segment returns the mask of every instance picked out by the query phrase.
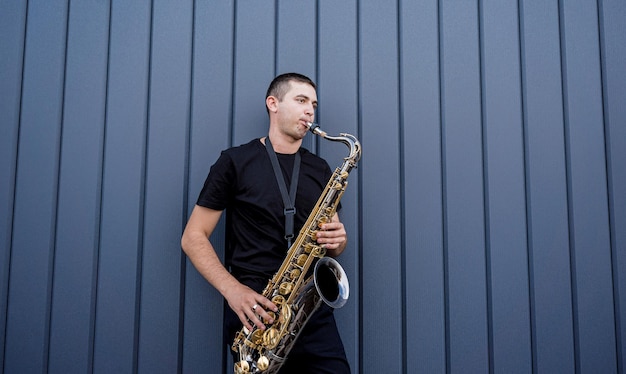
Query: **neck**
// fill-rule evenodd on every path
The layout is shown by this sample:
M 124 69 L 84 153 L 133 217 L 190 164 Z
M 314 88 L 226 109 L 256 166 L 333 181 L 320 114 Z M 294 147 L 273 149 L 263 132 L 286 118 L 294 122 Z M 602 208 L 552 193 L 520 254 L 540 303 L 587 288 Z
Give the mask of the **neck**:
M 272 147 L 276 153 L 287 154 L 295 154 L 300 147 L 302 143 L 302 139 L 294 139 L 290 137 L 284 135 L 276 131 L 271 131 L 270 129 L 269 137 L 271 141 Z M 265 138 L 261 140 L 265 143 Z

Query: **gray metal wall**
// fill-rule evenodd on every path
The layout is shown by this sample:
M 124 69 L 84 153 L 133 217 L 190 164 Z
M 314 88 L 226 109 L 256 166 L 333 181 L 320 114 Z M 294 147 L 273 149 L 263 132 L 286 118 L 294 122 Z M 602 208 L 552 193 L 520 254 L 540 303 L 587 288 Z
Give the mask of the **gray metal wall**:
M 0 0 L 0 371 L 7 373 L 229 373 L 220 344 L 222 299 L 197 273 L 180 251 L 179 237 L 210 165 L 222 149 L 265 134 L 267 126 L 263 100 L 266 86 L 276 73 L 298 70 L 319 82 L 319 123 L 330 133 L 348 132 L 360 137 L 365 152 L 344 197 L 342 218 L 350 234 L 350 245 L 341 259 L 351 280 L 351 301 L 336 313 L 354 373 L 623 373 L 626 299 L 626 3 L 618 0 L 451 0 L 127 1 Z M 308 139 L 305 145 L 337 166 L 346 150 L 341 145 Z M 213 240 L 222 249 L 222 225 Z

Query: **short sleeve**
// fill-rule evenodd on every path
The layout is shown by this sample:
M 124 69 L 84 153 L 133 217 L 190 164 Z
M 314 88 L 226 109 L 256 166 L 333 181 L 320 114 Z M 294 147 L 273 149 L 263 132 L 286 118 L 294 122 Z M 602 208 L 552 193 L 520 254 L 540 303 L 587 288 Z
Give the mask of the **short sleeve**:
M 202 189 L 197 200 L 197 205 L 216 210 L 223 210 L 227 208 L 233 200 L 236 180 L 236 171 L 232 160 L 226 152 L 222 152 L 219 158 L 211 167 Z

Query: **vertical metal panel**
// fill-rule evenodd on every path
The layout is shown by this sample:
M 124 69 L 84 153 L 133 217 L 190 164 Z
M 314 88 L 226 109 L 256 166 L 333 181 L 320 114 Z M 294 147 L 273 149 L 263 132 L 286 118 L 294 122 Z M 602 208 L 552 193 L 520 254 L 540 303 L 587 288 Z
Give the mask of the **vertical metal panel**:
M 100 226 L 100 248 L 98 262 L 98 274 L 95 323 L 93 373 L 135 372 L 137 363 L 138 305 L 139 299 L 138 284 L 140 275 L 141 235 L 143 220 L 143 205 L 144 161 L 147 118 L 147 99 L 151 1 L 135 2 L 114 1 L 111 6 L 105 141 Z
M 229 133 L 231 116 L 233 43 L 234 27 L 234 1 L 222 1 L 216 3 L 196 2 L 194 10 L 193 63 L 192 75 L 191 118 L 189 140 L 187 195 L 185 219 L 190 213 L 194 206 L 211 164 L 218 158 L 220 151 L 228 147 L 230 143 Z M 215 372 L 220 368 L 223 354 L 222 333 L 222 325 L 216 322 L 222 320 L 223 303 L 221 295 L 197 272 L 191 263 L 187 260 L 185 266 L 185 285 L 182 372 L 191 374 L 205 372 L 211 369 Z M 223 260 L 224 244 L 223 226 L 219 226 L 210 240 Z
M 574 353 L 571 287 L 570 280 L 567 198 L 562 102 L 558 8 L 555 2 L 521 1 L 522 54 L 524 101 L 526 176 L 528 226 L 529 230 L 529 256 L 531 272 L 531 298 L 533 357 L 533 370 L 539 372 L 574 372 Z
M 317 80 L 316 73 L 317 52 L 316 47 L 316 3 L 308 0 L 297 0 L 281 1 L 277 0 L 277 15 L 276 20 L 277 24 L 275 53 L 276 69 L 276 74 L 291 72 L 298 72 L 306 75 L 315 81 Z
M 431 373 L 446 373 L 443 236 L 442 215 L 441 132 L 439 74 L 439 31 L 438 4 L 435 0 L 427 2 L 402 1 L 400 11 L 401 19 L 401 116 L 404 168 L 404 218 L 405 268 L 404 279 L 406 290 L 406 328 L 406 359 L 405 368 L 407 372 Z
M 481 122 L 478 11 L 478 3 L 468 2 L 461 4 L 443 2 L 441 6 L 441 72 L 444 182 L 445 253 L 447 285 L 447 317 L 449 346 L 448 359 L 450 371 L 482 372 L 488 370 L 488 358 L 485 257 L 482 139 Z
M 616 317 L 616 331 L 617 365 L 618 372 L 623 373 L 625 369 L 626 347 L 624 340 L 626 336 L 626 229 L 626 193 L 626 125 L 626 105 L 626 84 L 626 63 L 626 43 L 624 43 L 624 19 L 626 19 L 626 2 L 600 1 L 599 6 L 602 81 L 604 118 L 608 180 L 609 205 L 612 259 L 614 299 L 614 306 Z
M 58 187 L 57 229 L 54 256 L 50 334 L 50 355 L 48 371 L 52 373 L 87 372 L 91 369 L 96 270 L 98 251 L 98 231 L 99 221 L 103 131 L 106 95 L 106 82 L 109 15 L 109 2 L 96 3 L 71 3 L 69 11 L 68 34 L 63 115 L 61 159 Z
M 0 49 L 2 53 L 0 59 L 0 372 L 4 366 L 5 345 L 8 299 L 8 285 L 11 255 L 11 242 L 13 226 L 13 214 L 18 137 L 20 118 L 24 46 L 26 18 L 26 2 L 18 2 L 8 1 L 0 3 Z
M 330 0 L 319 2 L 318 26 L 319 30 L 318 51 L 318 97 L 320 104 L 317 114 L 318 123 L 330 134 L 344 132 L 359 136 L 357 105 L 357 67 L 355 63 L 357 54 L 357 5 L 355 0 L 338 2 Z M 359 361 L 360 354 L 359 343 L 360 330 L 359 295 L 360 291 L 359 276 L 360 241 L 358 224 L 359 208 L 358 199 L 360 170 L 360 166 L 350 174 L 347 190 L 342 199 L 342 208 L 340 217 L 345 226 L 348 236 L 348 246 L 338 259 L 346 272 L 350 283 L 350 296 L 345 306 L 335 312 L 335 316 L 353 374 L 360 372 Z M 332 168 L 338 167 L 346 153 L 346 148 L 339 144 L 319 140 L 320 155 L 326 159 Z
M 576 365 L 577 371 L 584 372 L 598 371 L 607 372 L 616 372 L 615 337 L 610 241 L 608 214 L 607 178 L 604 145 L 604 129 L 602 119 L 602 101 L 597 5 L 595 1 L 582 0 L 562 4 L 562 56 L 565 85 L 566 140 L 570 220 L 570 234 L 573 271 L 575 333 L 577 354 Z
M 235 44 L 233 108 L 232 139 L 232 145 L 239 145 L 248 141 L 252 138 L 266 136 L 268 129 L 268 121 L 264 103 L 267 87 L 275 72 L 275 48 L 276 30 L 275 3 L 250 0 L 236 0 L 235 29 Z
M 8 372 L 43 372 L 47 369 L 50 308 L 50 296 L 56 215 L 59 152 L 62 115 L 63 83 L 65 60 L 67 3 L 63 2 L 43 2 L 31 1 L 28 6 L 28 13 L 19 143 L 11 256 L 4 370 Z
M 165 1 L 153 2 L 148 125 L 148 132 L 144 218 L 139 336 L 138 371 L 147 373 L 162 372 L 176 372 L 179 367 L 181 304 L 181 265 L 183 258 L 180 249 L 180 233 L 183 220 L 182 213 L 189 112 L 191 57 L 192 1 L 172 3 Z
M 481 31 L 483 132 L 485 159 L 485 181 L 487 236 L 487 260 L 489 296 L 490 336 L 490 368 L 497 373 L 532 372 L 528 275 L 525 185 L 520 68 L 518 12 L 518 3 L 514 1 L 486 1 L 481 3 L 480 13 Z
M 398 102 L 398 11 L 396 1 L 359 3 L 359 95 L 362 132 L 361 141 L 367 150 L 361 162 L 361 170 L 364 180 L 362 187 L 363 211 L 363 226 L 377 229 L 363 231 L 362 274 L 362 310 L 368 310 L 362 316 L 362 368 L 370 372 L 402 373 L 402 307 L 400 258 L 401 254 L 399 213 L 401 209 L 398 192 L 400 179 L 399 167 Z M 381 316 L 385 322 L 381 327 Z
M 297 72 L 310 77 L 313 81 L 317 81 L 317 26 L 316 2 L 305 0 L 295 0 L 281 1 L 277 0 L 276 19 L 276 31 L 275 62 L 276 74 L 291 72 Z M 316 153 L 317 136 L 305 136 L 302 146 Z

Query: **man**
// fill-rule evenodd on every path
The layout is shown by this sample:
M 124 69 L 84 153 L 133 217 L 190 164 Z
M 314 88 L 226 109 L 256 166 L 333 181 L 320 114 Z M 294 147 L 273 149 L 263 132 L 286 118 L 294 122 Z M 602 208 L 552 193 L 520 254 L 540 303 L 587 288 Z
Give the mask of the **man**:
M 268 311 L 277 311 L 277 306 L 260 294 L 284 260 L 288 247 L 284 201 L 279 186 L 281 182 L 289 189 L 295 180 L 297 189 L 293 203 L 295 207 L 293 234 L 297 235 L 317 201 L 331 175 L 330 166 L 323 160 L 300 146 L 308 130 L 307 122 L 313 122 L 317 104 L 316 85 L 307 77 L 294 72 L 277 76 L 269 86 L 266 97 L 266 105 L 269 116 L 269 136 L 224 151 L 212 167 L 182 236 L 181 244 L 184 251 L 201 275 L 222 294 L 229 308 L 225 308 L 224 319 L 226 344 L 231 343 L 236 332 L 243 326 L 252 331 L 252 324 L 261 329 L 266 329 L 261 319 L 272 321 Z M 331 308 L 324 305 L 312 316 L 297 341 L 280 373 L 350 373 L 342 343 L 337 330 Z M 325 246 L 328 256 L 336 257 L 345 249 L 347 241 L 346 231 L 337 214 L 317 233 L 317 242 Z M 226 252 L 225 267 L 220 261 L 209 239 L 223 211 L 226 212 Z M 276 173 L 271 161 L 272 148 L 277 157 L 280 171 Z

